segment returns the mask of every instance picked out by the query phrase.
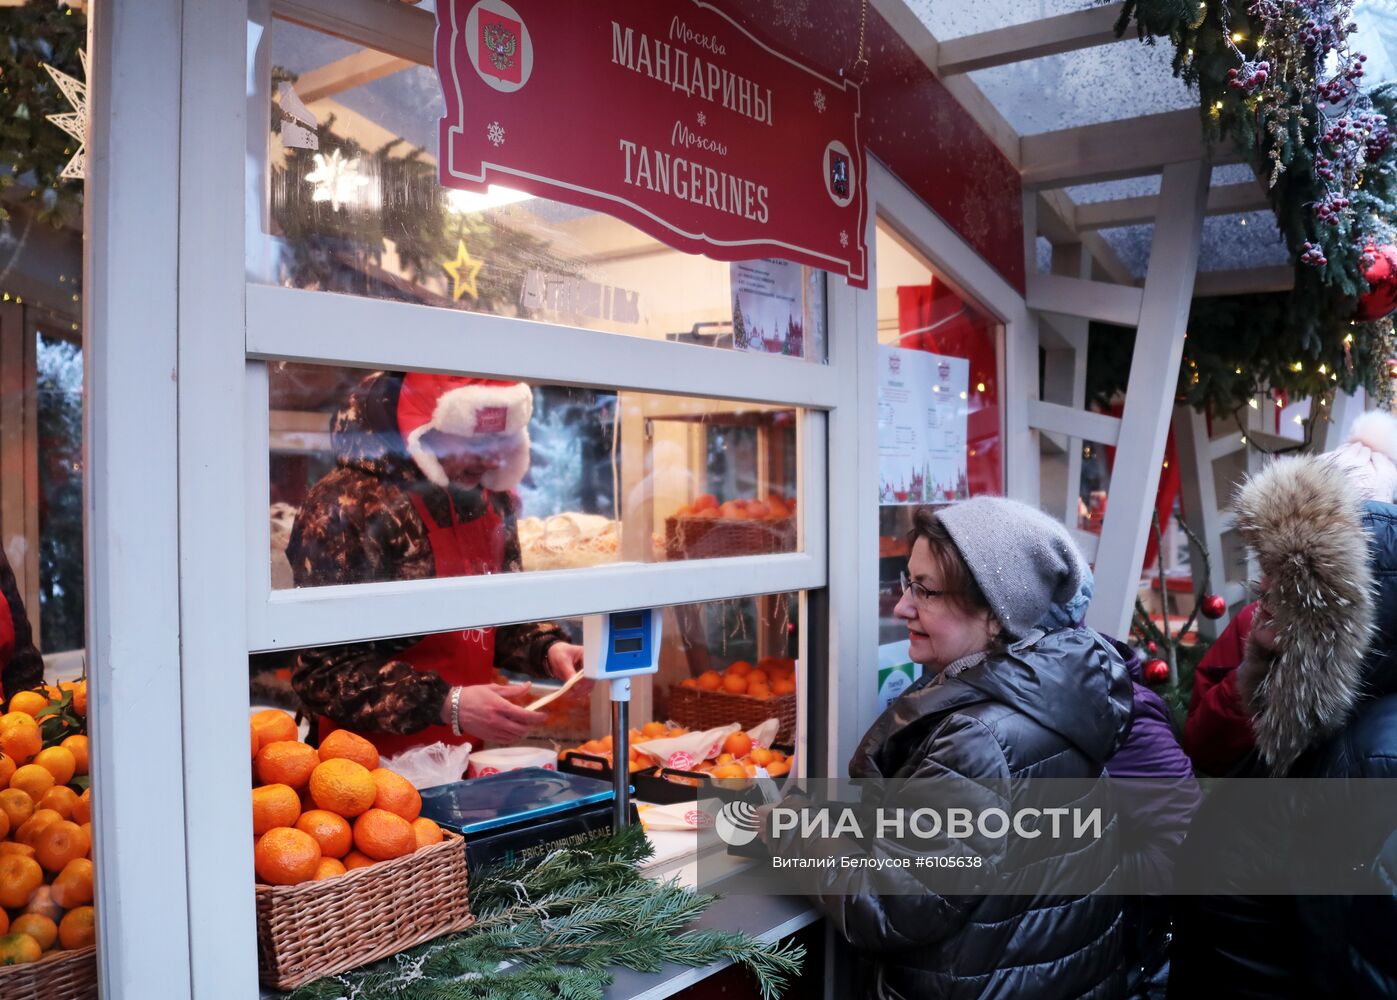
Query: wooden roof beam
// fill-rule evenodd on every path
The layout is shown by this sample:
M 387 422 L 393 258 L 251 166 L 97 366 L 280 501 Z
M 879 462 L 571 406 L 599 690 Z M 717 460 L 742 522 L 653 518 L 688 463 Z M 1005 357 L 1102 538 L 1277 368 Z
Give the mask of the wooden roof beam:
M 1122 3 L 1116 2 L 1102 6 L 942 41 L 939 46 L 938 75 L 944 78 L 973 71 L 1077 50 L 1118 41 L 1114 26 L 1121 12 Z
M 1098 230 L 1153 222 L 1159 213 L 1159 197 L 1151 195 L 1075 205 L 1074 223 L 1079 231 Z M 1264 210 L 1270 207 L 1269 197 L 1259 183 L 1252 181 L 1246 183 L 1223 185 L 1210 189 L 1205 212 L 1209 216 L 1224 215 Z
M 1025 188 L 1063 187 L 1155 173 L 1170 164 L 1197 160 L 1209 155 L 1214 165 L 1240 161 L 1232 143 L 1221 143 L 1209 148 L 1204 140 L 1197 109 L 1186 109 L 1026 136 L 1020 139 L 1020 164 Z

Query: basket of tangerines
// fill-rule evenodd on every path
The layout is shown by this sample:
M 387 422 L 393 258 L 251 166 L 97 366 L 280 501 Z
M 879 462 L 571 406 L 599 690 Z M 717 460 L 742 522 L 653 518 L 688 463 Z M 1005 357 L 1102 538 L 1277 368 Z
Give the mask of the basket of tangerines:
M 704 493 L 665 520 L 665 546 L 667 558 L 672 560 L 770 554 L 794 551 L 796 543 L 794 512 L 795 501 L 773 493 L 761 499 L 755 497 L 719 502 L 713 494 Z
M 739 659 L 720 671 L 708 670 L 696 678 L 688 678 L 670 690 L 669 714 L 677 722 L 696 730 L 705 730 L 736 721 L 744 729 L 752 728 L 769 717 L 776 717 L 780 724 L 775 743 L 790 744 L 794 741 L 796 718 L 795 660 L 789 658 L 764 657 L 755 665 Z
M 81 682 L 14 693 L 0 718 L 0 997 L 10 1000 L 88 1000 L 97 996 L 95 949 L 96 926 L 92 848 L 88 740 L 85 734 L 86 684 Z
M 252 796 L 259 972 L 263 984 L 284 991 L 388 956 L 447 933 L 462 930 L 473 922 L 467 902 L 467 868 L 462 838 L 419 816 L 422 798 L 408 779 L 380 765 L 378 750 L 362 737 L 341 729 L 329 734 L 316 749 L 301 741 L 293 717 L 273 708 L 251 716 Z

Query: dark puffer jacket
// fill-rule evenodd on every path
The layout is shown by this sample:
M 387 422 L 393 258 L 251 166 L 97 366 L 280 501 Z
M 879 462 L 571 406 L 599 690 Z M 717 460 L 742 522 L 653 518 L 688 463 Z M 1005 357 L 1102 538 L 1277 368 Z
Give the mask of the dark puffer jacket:
M 1272 582 L 1266 601 L 1280 625 L 1274 654 L 1250 642 L 1238 675 L 1238 691 L 1256 737 L 1256 749 L 1241 770 L 1252 778 L 1397 778 L 1397 505 L 1370 503 L 1361 508 L 1340 475 L 1311 458 L 1273 464 L 1239 493 L 1238 524 Z M 1397 902 L 1388 875 L 1397 816 L 1393 794 L 1378 795 L 1341 780 L 1315 786 L 1341 803 L 1358 804 L 1342 822 L 1307 798 L 1271 800 L 1274 813 L 1251 818 L 1223 812 L 1221 795 L 1204 799 L 1179 867 L 1234 872 L 1234 885 L 1283 888 L 1297 877 L 1291 849 L 1321 829 L 1341 830 L 1343 853 L 1327 860 L 1361 880 L 1371 876 L 1370 895 L 1211 895 L 1184 900 L 1177 921 L 1169 996 L 1302 997 L 1397 997 L 1397 964 L 1389 956 L 1397 927 Z
M 861 870 L 831 871 L 816 902 L 851 945 L 872 955 L 877 984 L 867 994 L 898 1000 L 995 997 L 1069 998 L 1118 996 L 1122 991 L 1122 899 L 1112 895 L 1042 895 L 1035 888 L 1070 870 L 1091 873 L 1104 888 L 1113 876 L 1118 852 L 1116 819 L 1109 809 L 1103 837 L 1070 854 L 1044 837 L 1032 842 L 1010 837 L 994 845 L 950 841 L 926 844 L 924 853 L 984 853 L 986 895 L 938 895 L 916 870 L 890 870 L 880 875 L 895 892 L 878 893 Z M 955 778 L 1013 789 L 1015 798 L 1002 804 L 1013 810 L 1023 778 L 1100 779 L 1104 763 L 1129 733 L 1132 682 L 1115 648 L 1089 629 L 1064 629 L 1045 635 L 1038 632 L 951 678 L 923 677 L 884 712 L 855 750 L 848 772 L 855 779 Z M 794 831 L 771 848 L 776 856 L 800 856 L 803 845 Z

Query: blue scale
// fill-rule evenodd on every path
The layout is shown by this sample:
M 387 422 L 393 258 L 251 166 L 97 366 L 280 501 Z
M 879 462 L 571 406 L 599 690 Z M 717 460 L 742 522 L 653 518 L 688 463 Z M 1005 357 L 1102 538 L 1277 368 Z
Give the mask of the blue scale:
M 613 815 L 615 829 L 619 832 L 629 821 L 629 708 L 632 676 L 657 673 L 661 634 L 661 616 L 658 610 L 646 608 L 587 617 L 584 621 L 584 674 L 592 680 L 609 682 L 612 713 Z

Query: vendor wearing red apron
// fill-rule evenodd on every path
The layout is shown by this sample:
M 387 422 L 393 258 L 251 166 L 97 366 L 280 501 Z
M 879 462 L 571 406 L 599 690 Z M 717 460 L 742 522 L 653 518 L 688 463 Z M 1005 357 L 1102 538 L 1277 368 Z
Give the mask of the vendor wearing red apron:
M 528 470 L 532 392 L 526 385 L 462 377 L 379 372 L 361 381 L 331 426 L 337 467 L 312 487 L 293 527 L 287 554 L 298 587 L 513 572 L 520 569 L 515 488 Z M 509 668 L 566 679 L 581 667 L 581 651 L 558 626 L 542 623 L 356 643 L 302 651 L 291 676 L 294 689 L 318 719 L 320 737 L 341 726 L 369 738 L 386 755 L 433 742 L 501 745 L 514 742 L 546 718 L 507 701 L 527 691 L 527 685 L 492 684 L 496 668 Z
M 43 664 L 41 656 L 33 642 L 32 629 L 24 608 L 14 573 L 5 554 L 0 550 L 0 706 L 8 704 L 10 698 L 19 691 L 40 687 L 43 683 Z

